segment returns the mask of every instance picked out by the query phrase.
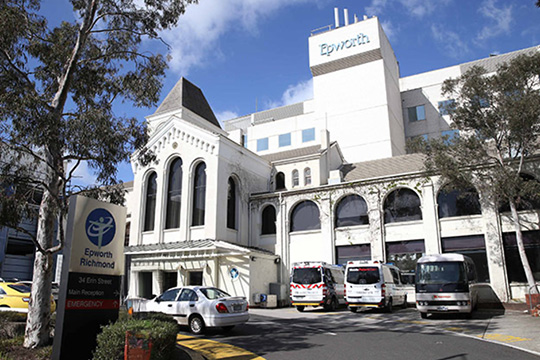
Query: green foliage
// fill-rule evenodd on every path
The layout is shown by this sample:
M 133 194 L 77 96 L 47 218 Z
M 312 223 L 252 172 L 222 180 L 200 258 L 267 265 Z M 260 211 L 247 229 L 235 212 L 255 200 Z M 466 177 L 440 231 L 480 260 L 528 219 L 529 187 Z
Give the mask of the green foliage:
M 526 182 L 520 174 L 524 171 L 524 167 L 540 150 L 540 144 L 537 139 L 540 132 L 540 52 L 532 55 L 522 55 L 500 66 L 495 74 L 488 74 L 484 68 L 474 67 L 458 78 L 446 80 L 443 85 L 443 96 L 455 99 L 455 104 L 449 111 L 453 129 L 459 130 L 460 136 L 428 141 L 417 139 L 408 143 L 410 149 L 427 153 L 426 167 L 433 173 L 441 174 L 444 179 L 457 187 L 468 188 L 472 182 L 484 192 L 500 200 L 540 197 L 540 182 Z
M 103 327 L 101 332 L 97 338 L 97 347 L 93 356 L 93 360 L 120 360 L 124 359 L 124 348 L 126 332 L 129 331 L 143 334 L 151 339 L 152 343 L 152 360 L 162 360 L 171 359 L 174 351 L 178 329 L 177 323 L 169 317 L 164 321 L 163 317 L 150 315 L 145 319 L 133 319 L 124 321 L 120 321 Z
M 118 185 L 117 172 L 119 162 L 128 161 L 135 150 L 143 162 L 151 161 L 154 156 L 144 148 L 147 141 L 146 124 L 135 118 L 115 113 L 115 104 L 128 103 L 136 107 L 154 106 L 158 100 L 166 67 L 166 56 L 157 51 L 169 49 L 161 42 L 155 41 L 161 48 L 153 46 L 148 40 L 159 40 L 159 32 L 175 26 L 187 5 L 197 0 L 69 0 L 73 11 L 64 11 L 69 17 L 54 28 L 40 12 L 41 0 L 0 0 L 0 122 L 0 226 L 9 226 L 23 232 L 31 238 L 39 253 L 35 258 L 34 286 L 29 311 L 29 321 L 36 325 L 28 326 L 26 346 L 40 346 L 47 337 L 47 326 L 37 326 L 48 321 L 48 303 L 35 300 L 48 298 L 52 268 L 51 254 L 61 250 L 64 242 L 63 220 L 67 212 L 69 196 L 78 194 L 122 204 L 125 190 Z M 96 185 L 73 185 L 73 173 L 82 163 L 86 163 L 96 177 Z M 19 225 L 24 217 L 35 218 L 39 210 L 37 235 Z M 35 188 L 44 193 L 38 203 L 33 203 Z M 60 242 L 55 243 L 55 234 L 59 234 Z
M 456 188 L 466 189 L 475 186 L 481 195 L 495 207 L 500 204 L 505 203 L 509 205 L 516 232 L 516 242 L 529 287 L 533 286 L 535 281 L 525 252 L 518 210 L 528 208 L 540 199 L 540 181 L 533 181 L 526 170 L 537 172 L 540 150 L 540 143 L 538 139 L 540 132 L 540 52 L 534 52 L 529 55 L 521 55 L 499 66 L 496 73 L 492 74 L 482 67 L 475 66 L 458 78 L 446 80 L 443 85 L 443 95 L 456 101 L 449 111 L 453 128 L 459 131 L 460 136 L 428 141 L 417 141 L 409 144 L 410 148 L 420 149 L 428 155 L 425 165 L 432 174 L 439 174 L 445 182 Z

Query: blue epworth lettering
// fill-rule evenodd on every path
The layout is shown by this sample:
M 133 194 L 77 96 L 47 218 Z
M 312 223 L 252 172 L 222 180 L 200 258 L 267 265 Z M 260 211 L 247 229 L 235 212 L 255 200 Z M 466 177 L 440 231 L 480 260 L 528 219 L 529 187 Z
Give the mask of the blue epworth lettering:
M 330 56 L 334 51 L 337 52 L 344 49 L 349 49 L 349 48 L 365 44 L 370 42 L 369 37 L 361 32 L 354 38 L 342 41 L 339 43 L 329 44 L 325 43 L 320 45 L 321 51 L 321 55 Z

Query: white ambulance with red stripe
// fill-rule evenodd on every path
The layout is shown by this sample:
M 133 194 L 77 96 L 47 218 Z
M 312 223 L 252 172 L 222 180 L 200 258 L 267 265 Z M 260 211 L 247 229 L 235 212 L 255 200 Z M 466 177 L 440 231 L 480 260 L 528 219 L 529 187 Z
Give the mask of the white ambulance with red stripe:
M 345 304 L 344 271 L 342 267 L 338 265 L 334 265 L 323 262 L 298 262 L 292 264 L 290 286 L 290 296 L 292 305 L 300 312 L 304 311 L 306 306 L 310 306 L 315 307 L 322 306 L 328 311 L 333 311 L 341 304 Z

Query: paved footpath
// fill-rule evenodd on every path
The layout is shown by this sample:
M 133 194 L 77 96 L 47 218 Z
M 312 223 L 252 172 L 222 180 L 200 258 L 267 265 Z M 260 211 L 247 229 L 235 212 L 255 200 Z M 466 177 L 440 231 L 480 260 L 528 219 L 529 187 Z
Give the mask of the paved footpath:
M 451 332 L 464 336 L 471 337 L 520 349 L 540 357 L 540 318 L 534 317 L 522 311 L 512 310 L 499 311 L 493 310 L 482 310 L 475 312 L 472 319 L 466 319 L 452 315 L 431 317 L 422 320 L 415 308 L 400 310 L 392 314 L 370 312 L 353 314 L 343 309 L 337 312 L 331 313 L 307 310 L 301 313 L 293 308 L 267 309 L 251 308 L 250 314 L 279 319 L 312 318 L 331 315 L 342 318 L 346 321 L 361 321 L 367 323 L 377 323 L 385 320 L 400 323 L 404 326 L 413 325 L 428 332 L 434 329 Z M 178 343 L 186 352 L 184 359 L 221 359 L 225 358 L 244 359 L 263 359 L 243 349 L 211 340 L 190 337 L 185 335 L 179 335 Z

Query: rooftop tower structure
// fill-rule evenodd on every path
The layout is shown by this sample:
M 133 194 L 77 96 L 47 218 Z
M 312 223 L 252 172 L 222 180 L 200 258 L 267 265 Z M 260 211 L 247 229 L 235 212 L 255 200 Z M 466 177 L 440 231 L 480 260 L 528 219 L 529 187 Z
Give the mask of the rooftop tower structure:
M 390 157 L 405 154 L 405 142 L 399 79 L 399 68 L 392 48 L 377 18 L 373 17 L 358 21 L 356 15 L 353 23 L 349 24 L 348 11 L 344 10 L 345 26 L 340 26 L 337 10 L 335 14 L 336 23 L 334 28 L 329 26 L 327 31 L 314 31 L 309 39 L 309 61 L 313 79 L 315 113 L 317 118 L 325 122 L 332 141 L 337 140 L 347 162 L 358 162 Z

